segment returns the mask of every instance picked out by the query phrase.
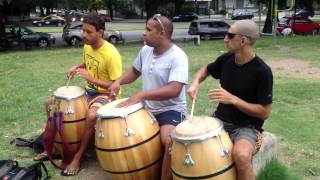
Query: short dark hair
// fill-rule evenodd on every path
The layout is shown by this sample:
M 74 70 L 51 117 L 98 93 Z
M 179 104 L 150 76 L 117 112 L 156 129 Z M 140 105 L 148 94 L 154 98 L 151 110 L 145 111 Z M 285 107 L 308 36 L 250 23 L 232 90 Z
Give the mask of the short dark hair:
M 95 27 L 96 29 L 96 31 L 103 30 L 105 30 L 105 21 L 98 15 L 94 13 L 90 13 L 86 15 L 85 15 L 83 19 L 83 23 L 86 23 L 91 25 Z

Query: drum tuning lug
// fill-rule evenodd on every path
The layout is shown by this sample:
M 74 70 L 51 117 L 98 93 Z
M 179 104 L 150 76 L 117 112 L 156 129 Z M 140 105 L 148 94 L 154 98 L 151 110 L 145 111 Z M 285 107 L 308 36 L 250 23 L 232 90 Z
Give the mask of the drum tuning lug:
M 98 133 L 98 138 L 100 139 L 104 139 L 104 135 L 102 130 L 100 129 Z
M 188 153 L 188 154 L 185 155 L 184 165 L 188 167 L 191 166 L 193 166 L 195 164 L 191 156 L 192 155 Z
M 131 129 L 128 127 L 127 126 L 126 131 L 124 135 L 127 137 L 134 135 L 135 135 L 135 132 Z
M 74 114 L 74 112 L 71 106 L 68 106 L 66 112 L 65 110 L 65 114 L 69 115 L 70 114 Z
M 221 155 L 223 157 L 228 155 L 228 150 L 223 144 L 221 141 L 221 138 L 219 134 L 218 137 L 218 141 L 220 145 Z

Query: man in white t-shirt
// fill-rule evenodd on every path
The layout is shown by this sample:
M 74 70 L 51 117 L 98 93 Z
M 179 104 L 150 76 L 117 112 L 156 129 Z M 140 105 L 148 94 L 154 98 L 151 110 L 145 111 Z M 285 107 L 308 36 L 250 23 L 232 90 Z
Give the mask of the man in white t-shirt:
M 145 106 L 152 112 L 160 125 L 161 142 L 165 150 L 165 153 L 163 158 L 161 179 L 171 179 L 171 159 L 168 151 L 171 141 L 170 135 L 176 125 L 183 121 L 187 113 L 186 106 L 185 88 L 188 82 L 188 59 L 185 53 L 181 49 L 171 42 L 171 38 L 173 31 L 173 24 L 167 17 L 157 14 L 148 20 L 143 36 L 145 45 L 140 51 L 132 67 L 111 85 L 110 90 L 117 93 L 121 85 L 131 83 L 141 76 L 142 78 L 143 90 L 132 96 L 126 101 L 118 105 L 118 107 L 126 107 L 140 102 L 144 102 Z

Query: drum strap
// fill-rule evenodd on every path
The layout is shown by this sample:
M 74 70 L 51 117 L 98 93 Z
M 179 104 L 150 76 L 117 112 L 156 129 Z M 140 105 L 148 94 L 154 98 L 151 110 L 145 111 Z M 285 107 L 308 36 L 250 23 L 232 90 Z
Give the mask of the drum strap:
M 45 150 L 46 151 L 51 162 L 55 167 L 62 169 L 66 168 L 66 167 L 72 160 L 75 153 L 76 152 L 72 152 L 70 146 L 65 139 L 63 131 L 63 113 L 61 112 L 54 112 L 53 117 L 48 117 L 48 121 L 47 122 L 46 127 L 43 138 L 43 142 Z M 62 143 L 62 147 L 63 154 L 62 163 L 59 167 L 55 162 L 54 164 L 53 157 L 55 148 L 54 145 L 54 140 L 57 132 L 59 133 Z

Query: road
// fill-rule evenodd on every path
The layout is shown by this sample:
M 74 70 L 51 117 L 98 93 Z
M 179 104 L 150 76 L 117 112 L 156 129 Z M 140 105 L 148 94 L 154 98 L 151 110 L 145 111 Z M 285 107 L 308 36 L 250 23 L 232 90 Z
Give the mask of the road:
M 141 41 L 143 33 L 143 30 L 134 30 L 130 31 L 121 31 L 121 32 L 126 43 L 135 42 Z M 56 41 L 54 46 L 53 44 L 53 47 L 60 47 L 69 46 L 63 41 L 62 37 L 62 33 L 50 33 L 55 37 Z M 187 35 L 187 29 L 175 29 L 172 37 L 177 36 Z

